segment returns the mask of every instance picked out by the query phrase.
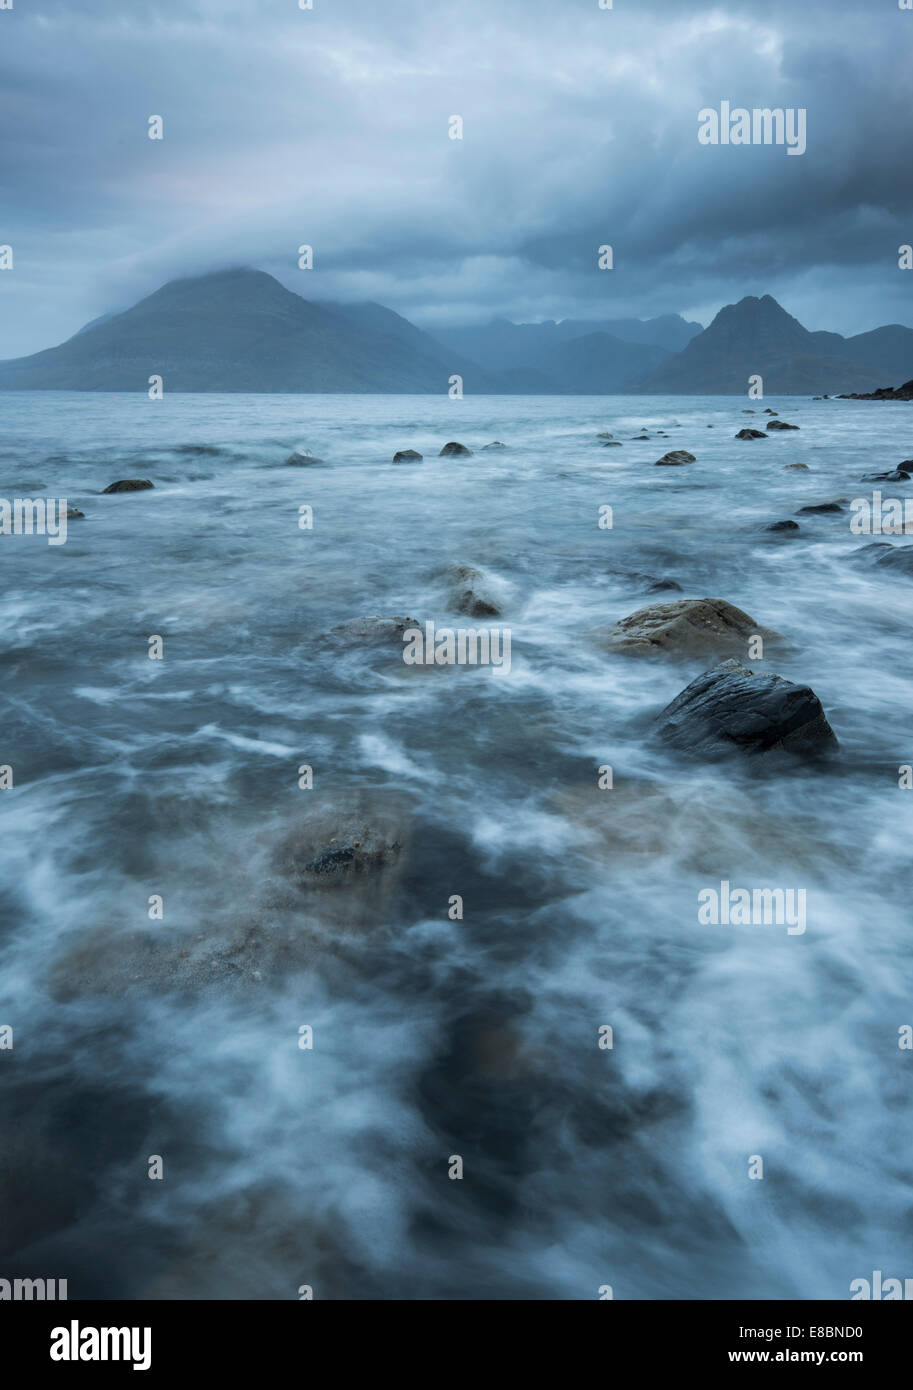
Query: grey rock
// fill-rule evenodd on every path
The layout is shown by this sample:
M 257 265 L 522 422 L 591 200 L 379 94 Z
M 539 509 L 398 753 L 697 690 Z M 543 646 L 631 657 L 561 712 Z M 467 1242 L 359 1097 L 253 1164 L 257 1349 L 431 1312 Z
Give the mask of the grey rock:
M 744 440 L 765 439 L 768 437 L 764 431 L 760 431 L 750 428 L 744 428 L 735 434 L 735 438 Z
M 465 446 L 457 442 L 452 441 L 445 444 L 441 450 L 439 455 L 440 457 L 461 456 L 470 456 L 472 451 Z

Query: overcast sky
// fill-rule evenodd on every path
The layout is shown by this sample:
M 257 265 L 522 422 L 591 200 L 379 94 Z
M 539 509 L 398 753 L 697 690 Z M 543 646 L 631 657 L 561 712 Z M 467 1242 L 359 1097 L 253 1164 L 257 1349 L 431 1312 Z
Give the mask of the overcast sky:
M 126 307 L 173 276 L 244 264 L 268 270 L 306 298 L 376 298 L 423 325 L 484 321 L 496 314 L 519 320 L 681 313 L 706 323 L 725 302 L 768 291 L 810 328 L 853 333 L 893 321 L 913 325 L 913 272 L 897 269 L 897 247 L 913 240 L 909 119 L 913 16 L 891 0 L 727 0 L 618 0 L 606 11 L 594 0 L 319 0 L 309 12 L 292 0 L 16 0 L 0 14 L 0 243 L 14 247 L 14 269 L 0 272 L 0 358 L 58 343 L 96 315 Z M 807 153 L 796 158 L 781 147 L 700 145 L 697 112 L 725 100 L 741 106 L 807 108 Z M 615 270 L 596 270 L 597 247 L 614 246 Z M 297 270 L 297 247 L 314 246 L 315 270 Z M 148 140 L 148 117 L 163 116 L 164 140 Z M 452 115 L 463 117 L 463 140 L 447 136 Z

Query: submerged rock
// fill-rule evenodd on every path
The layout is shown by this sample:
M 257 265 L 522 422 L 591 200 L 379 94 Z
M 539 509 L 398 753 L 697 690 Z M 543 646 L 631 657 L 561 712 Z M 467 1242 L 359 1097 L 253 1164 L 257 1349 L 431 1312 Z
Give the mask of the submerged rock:
M 862 476 L 860 480 L 865 481 L 905 481 L 910 480 L 910 473 L 905 470 L 902 465 L 889 472 L 872 473 Z
M 286 458 L 285 463 L 288 466 L 315 466 L 325 464 L 323 459 L 313 455 L 308 451 L 302 451 L 296 450 Z
M 393 463 L 422 461 L 424 456 L 420 453 L 412 449 L 397 451 L 393 457 L 392 461 Z
M 852 551 L 850 558 L 855 562 L 890 570 L 913 580 L 913 545 L 895 545 L 888 541 L 876 541 Z
M 336 643 L 348 645 L 383 645 L 394 644 L 402 646 L 402 635 L 407 628 L 421 627 L 419 620 L 406 616 L 376 616 L 370 615 L 349 620 L 331 629 L 327 636 L 328 640 Z
M 482 451 L 496 450 L 503 449 L 507 447 L 503 442 L 495 440 L 482 447 Z
M 445 444 L 440 452 L 439 457 L 460 456 L 471 456 L 471 450 L 465 446 L 457 442 L 452 441 Z
M 810 471 L 807 464 L 799 462 L 783 466 L 786 471 Z
M 66 512 L 66 520 L 80 519 L 84 519 L 85 514 L 79 509 L 75 507 L 69 507 Z
M 800 427 L 786 422 L 779 419 L 773 419 L 768 422 L 767 427 L 767 431 L 776 431 L 799 430 Z
M 767 532 L 789 532 L 794 533 L 800 530 L 799 524 L 793 520 L 787 519 L 773 523 L 765 528 Z
M 614 438 L 614 435 L 610 432 L 600 432 L 595 436 L 599 439 L 608 439 L 610 440 Z
M 768 438 L 764 431 L 756 430 L 752 428 L 744 428 L 735 434 L 735 438 L 744 440 L 763 439 Z
M 822 757 L 835 752 L 840 745 L 825 715 L 820 700 L 809 686 L 799 685 L 773 674 L 758 674 L 731 659 L 697 677 L 659 714 L 656 734 L 665 744 L 695 756 L 713 759 L 736 753 L 755 755 L 783 752 L 803 757 Z
M 797 514 L 821 514 L 842 513 L 844 509 L 840 502 L 835 501 L 817 504 L 809 504 L 798 508 Z
M 695 456 L 687 451 L 683 450 L 674 450 L 667 453 L 656 461 L 655 466 L 673 466 L 682 465 L 696 461 Z
M 151 481 L 143 479 L 129 479 L 117 481 L 109 485 L 103 490 L 103 494 L 109 494 L 129 492 L 152 489 L 154 485 Z
M 501 610 L 495 598 L 486 588 L 486 582 L 481 572 L 472 566 L 460 565 L 451 570 L 453 582 L 451 593 L 451 600 L 455 609 L 459 612 L 475 617 L 500 616 Z
M 642 572 L 614 569 L 607 572 L 613 576 L 627 583 L 632 587 L 643 592 L 653 593 L 674 591 L 678 592 L 682 591 L 681 585 L 673 579 L 666 577 L 657 577 Z
M 607 649 L 629 653 L 653 653 L 683 656 L 745 652 L 749 638 L 759 635 L 766 640 L 777 640 L 780 634 L 761 627 L 745 612 L 720 598 L 682 599 L 668 604 L 655 604 L 640 610 L 619 621 L 605 636 Z
M 768 407 L 767 409 L 766 407 L 763 413 L 773 416 L 775 416 L 779 413 Z

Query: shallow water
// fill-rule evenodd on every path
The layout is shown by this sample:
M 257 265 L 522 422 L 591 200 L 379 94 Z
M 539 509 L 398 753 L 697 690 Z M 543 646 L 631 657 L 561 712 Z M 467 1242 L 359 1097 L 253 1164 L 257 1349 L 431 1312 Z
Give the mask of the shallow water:
M 912 455 L 905 405 L 768 398 L 746 416 L 743 398 L 517 398 L 170 396 L 0 394 L 2 496 L 64 496 L 85 513 L 56 548 L 39 535 L 0 537 L 4 714 L 0 753 L 16 784 L 0 794 L 2 885 L 0 1022 L 14 1025 L 15 1049 L 0 1053 L 5 1142 L 0 1146 L 0 1276 L 69 1277 L 71 1297 L 293 1298 L 308 1283 L 318 1298 L 593 1298 L 609 1283 L 616 1298 L 847 1298 L 852 1278 L 911 1274 L 910 1053 L 898 1049 L 898 1028 L 911 1022 L 909 883 L 913 795 L 898 788 L 898 766 L 910 761 L 912 582 L 855 564 L 848 512 L 804 518 L 793 538 L 763 531 L 809 502 L 913 494 L 913 484 L 860 483 Z M 755 766 L 696 767 L 651 741 L 650 721 L 707 664 L 608 655 L 598 633 L 645 604 L 705 595 L 727 599 L 788 640 L 766 666 L 815 689 L 842 744 L 836 765 L 760 774 Z M 334 642 L 332 629 L 362 615 L 405 615 L 442 625 L 510 628 L 511 670 L 405 667 L 400 648 Z M 282 845 L 351 819 L 387 826 L 401 848 L 392 866 L 347 890 L 301 891 L 290 876 Z M 701 926 L 696 895 L 726 878 L 736 886 L 806 889 L 808 928 Z M 447 570 L 477 566 L 503 607 L 500 619 L 469 619 L 454 611 Z M 734 439 L 768 404 L 800 428 L 758 442 Z M 110 481 L 148 477 L 154 491 L 101 496 Z M 653 468 L 660 454 L 683 447 L 698 457 L 684 468 Z M 451 438 L 471 446 L 472 458 L 437 457 Z M 310 450 L 322 465 L 286 467 L 292 449 Z M 645 576 L 677 582 L 683 592 L 650 592 Z M 426 455 L 420 464 L 391 464 L 405 447 Z M 614 790 L 598 789 L 597 767 L 612 765 Z M 147 658 L 150 635 L 164 637 L 164 660 Z M 164 921 L 148 919 L 151 894 L 164 897 Z M 614 507 L 613 530 L 596 526 L 600 504 Z M 147 1177 L 149 1155 L 163 1157 L 164 1180 Z M 450 895 L 463 896 L 464 920 L 448 919 Z M 763 1181 L 748 1178 L 750 1156 L 764 1157 Z M 313 531 L 298 529 L 301 505 L 314 508 Z M 452 1154 L 464 1159 L 463 1181 L 447 1178 Z M 303 763 L 314 767 L 313 790 L 297 787 Z M 300 1026 L 313 1027 L 313 1050 L 298 1048 Z M 603 1024 L 614 1028 L 614 1048 L 597 1047 Z

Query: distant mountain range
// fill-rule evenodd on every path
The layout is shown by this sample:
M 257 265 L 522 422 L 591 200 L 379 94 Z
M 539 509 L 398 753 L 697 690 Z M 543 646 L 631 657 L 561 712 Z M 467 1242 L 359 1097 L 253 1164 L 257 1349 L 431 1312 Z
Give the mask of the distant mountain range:
M 746 394 L 749 376 L 762 375 L 766 392 L 777 394 L 864 392 L 913 376 L 913 330 L 896 324 L 847 338 L 828 332 L 809 332 L 770 296 L 746 298 L 721 310 L 707 329 L 673 314 L 655 318 L 515 324 L 501 318 L 477 327 L 425 332 L 381 304 L 314 303 L 292 293 L 263 271 L 240 269 L 172 281 L 122 313 L 102 315 L 62 344 L 27 357 L 0 362 L 0 390 L 145 391 L 151 375 L 161 375 L 167 392 L 367 393 L 445 393 L 452 375 L 461 376 L 466 394 Z

